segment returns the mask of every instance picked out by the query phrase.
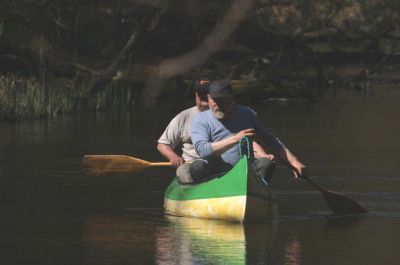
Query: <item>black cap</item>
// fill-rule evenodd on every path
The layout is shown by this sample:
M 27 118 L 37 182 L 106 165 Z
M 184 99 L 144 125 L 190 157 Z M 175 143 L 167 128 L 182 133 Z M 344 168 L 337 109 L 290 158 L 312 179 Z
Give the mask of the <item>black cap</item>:
M 194 89 L 193 90 L 198 93 L 200 97 L 206 97 L 206 96 L 208 93 L 210 83 L 211 85 L 212 79 L 205 77 L 197 80 L 194 85 Z
M 234 95 L 232 87 L 228 81 L 224 80 L 217 80 L 213 82 L 212 82 L 209 87 L 209 94 L 212 98 L 225 97 L 233 97 Z

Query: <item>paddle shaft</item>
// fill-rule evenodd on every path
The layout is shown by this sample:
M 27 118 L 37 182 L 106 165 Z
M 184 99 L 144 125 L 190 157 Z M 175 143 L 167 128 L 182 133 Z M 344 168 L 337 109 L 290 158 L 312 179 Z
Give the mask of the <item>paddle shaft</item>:
M 304 179 L 310 183 L 314 187 L 322 193 L 328 206 L 334 213 L 347 214 L 360 214 L 365 213 L 368 211 L 357 203 L 349 198 L 339 193 L 329 190 L 323 188 L 305 175 L 300 174 L 299 170 L 292 165 L 287 160 L 283 158 L 275 152 L 269 147 L 269 151 L 273 154 L 287 166 L 298 174 L 298 176 Z
M 152 162 L 148 165 L 151 166 L 170 166 L 172 165 L 171 162 Z
M 300 173 L 298 169 L 294 167 L 290 162 L 285 159 L 271 148 L 263 143 L 263 141 L 259 141 L 258 143 L 260 144 L 276 157 L 287 166 L 292 170 L 295 171 L 298 176 L 304 179 L 310 183 L 311 185 L 317 189 L 322 192 L 326 192 L 328 190 L 324 189 L 312 180 L 306 176 Z
M 283 158 L 275 152 L 270 149 L 268 150 L 272 153 L 287 166 L 292 170 L 296 172 L 298 176 L 304 179 L 310 183 L 313 186 L 317 189 L 322 192 L 325 192 L 326 190 L 312 180 L 306 176 L 300 173 L 299 170 L 292 165 L 285 159 Z
M 150 167 L 171 166 L 171 162 L 150 162 L 137 158 L 129 156 L 123 155 L 85 155 L 82 162 L 86 172 L 90 175 L 97 176 L 116 173 L 137 173 L 142 171 Z

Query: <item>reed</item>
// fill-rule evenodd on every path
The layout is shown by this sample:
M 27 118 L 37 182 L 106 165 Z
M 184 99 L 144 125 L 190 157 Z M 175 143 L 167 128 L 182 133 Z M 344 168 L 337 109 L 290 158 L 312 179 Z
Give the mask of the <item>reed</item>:
M 21 119 L 41 115 L 43 111 L 41 101 L 42 96 L 39 83 L 35 77 L 23 78 L 18 74 L 10 74 L 12 73 L 0 76 L 0 112 L 1 118 L 10 118 Z
M 97 99 L 96 109 L 130 109 L 134 108 L 135 104 L 135 100 L 138 94 L 138 89 L 133 88 L 131 84 L 122 81 L 120 82 L 113 82 L 108 84 L 105 89 L 104 92 L 100 93 Z
M 72 79 L 60 78 L 57 79 L 49 77 L 39 79 L 33 76 L 25 76 L 15 73 L 0 75 L 0 119 L 28 119 L 44 117 L 54 117 L 61 113 L 69 113 L 81 110 L 80 97 L 81 92 L 87 90 L 88 79 L 84 77 Z M 109 83 L 104 91 L 90 100 L 89 109 L 103 110 L 112 109 L 130 109 L 134 108 L 138 90 L 129 83 L 120 81 Z

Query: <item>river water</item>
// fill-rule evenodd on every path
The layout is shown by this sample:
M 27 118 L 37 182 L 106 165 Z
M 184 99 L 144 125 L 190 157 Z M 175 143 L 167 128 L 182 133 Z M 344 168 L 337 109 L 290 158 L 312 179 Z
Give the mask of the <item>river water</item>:
M 343 193 L 369 210 L 368 214 L 357 216 L 335 216 L 331 215 L 320 192 L 302 180 L 294 180 L 289 170 L 282 165 L 278 166 L 271 186 L 279 203 L 281 215 L 276 219 L 254 224 L 241 224 L 164 216 L 163 211 L 163 192 L 175 173 L 171 168 L 151 168 L 140 174 L 91 177 L 83 175 L 80 164 L 82 156 L 86 154 L 125 154 L 151 161 L 163 161 L 155 149 L 155 142 L 172 116 L 185 106 L 161 105 L 154 111 L 130 113 L 92 113 L 62 116 L 57 119 L 0 123 L 0 205 L 1 209 L 0 232 L 0 264 L 241 264 L 346 264 L 359 265 L 375 264 L 400 265 L 400 167 L 399 163 L 400 137 L 400 91 L 386 90 L 382 92 L 376 91 L 367 97 L 354 92 L 342 92 L 334 97 L 328 96 L 315 103 L 292 101 L 265 102 L 254 106 L 259 115 L 300 159 L 308 166 L 311 177 L 322 186 Z

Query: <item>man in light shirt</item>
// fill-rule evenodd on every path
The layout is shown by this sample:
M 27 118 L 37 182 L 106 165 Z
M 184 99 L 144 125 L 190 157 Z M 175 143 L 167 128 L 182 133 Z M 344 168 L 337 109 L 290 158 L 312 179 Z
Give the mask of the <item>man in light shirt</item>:
M 195 101 L 196 105 L 188 109 L 184 110 L 174 117 L 158 140 L 157 148 L 162 155 L 171 162 L 172 166 L 177 167 L 176 175 L 181 183 L 185 183 L 192 182 L 189 171 L 190 165 L 194 160 L 199 159 L 191 140 L 190 129 L 193 117 L 197 114 L 208 109 L 208 101 L 207 96 L 209 84 L 212 80 L 209 78 L 201 78 L 195 82 L 194 87 Z M 175 149 L 182 144 L 182 155 L 176 154 Z

